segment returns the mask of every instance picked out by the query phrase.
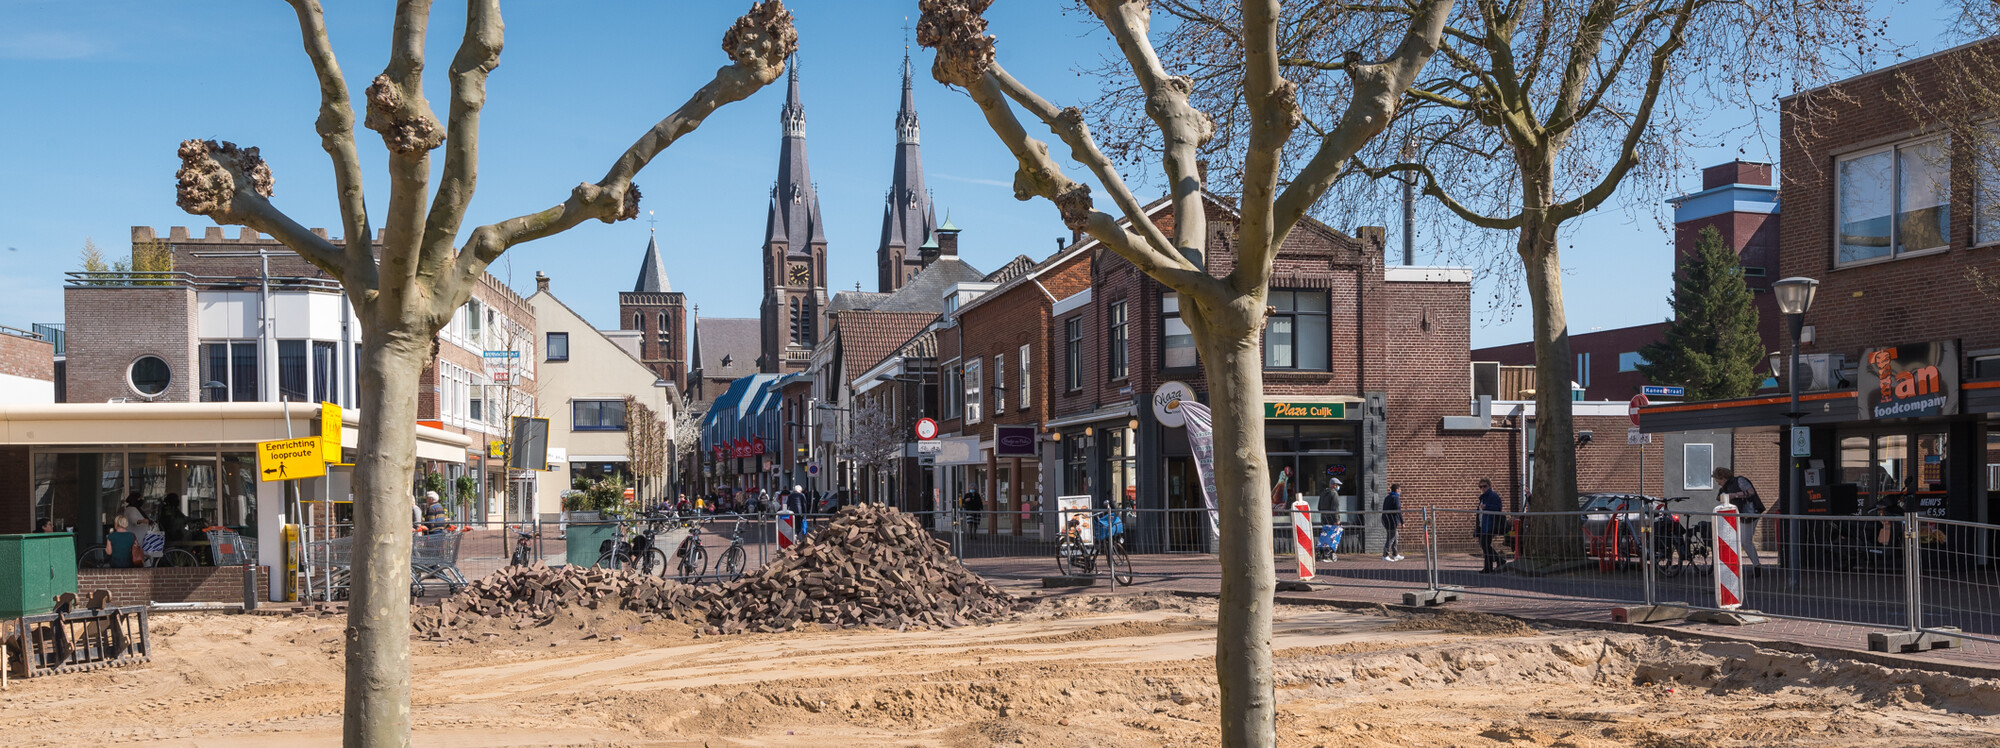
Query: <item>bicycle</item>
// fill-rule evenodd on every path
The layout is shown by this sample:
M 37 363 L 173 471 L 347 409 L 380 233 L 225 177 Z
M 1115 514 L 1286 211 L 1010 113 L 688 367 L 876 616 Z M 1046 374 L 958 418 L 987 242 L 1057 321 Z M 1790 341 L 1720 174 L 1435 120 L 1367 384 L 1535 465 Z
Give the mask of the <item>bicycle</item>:
M 716 566 L 718 580 L 723 581 L 733 581 L 741 577 L 746 565 L 747 553 L 744 548 L 742 531 L 743 519 L 740 515 L 734 525 L 729 546 L 721 554 Z
M 517 540 L 510 561 L 510 566 L 528 566 L 535 559 L 536 555 L 529 540 L 541 537 L 539 532 L 529 532 L 524 530 L 516 529 Z
M 139 568 L 169 567 L 176 568 L 194 567 L 200 565 L 199 559 L 193 553 L 181 548 L 168 548 L 162 551 L 151 548 L 143 548 L 143 538 L 142 547 L 144 558 Z M 78 568 L 100 569 L 110 567 L 108 556 L 102 547 L 94 547 L 79 556 L 77 563 Z M 157 534 L 148 534 L 145 538 L 158 537 Z
M 1683 515 L 1671 512 L 1669 508 L 1671 504 L 1689 500 L 1690 497 L 1674 497 L 1662 500 L 1653 499 L 1648 502 L 1653 513 L 1653 563 L 1662 576 L 1670 578 L 1678 576 L 1684 567 L 1707 564 L 1711 555 L 1707 538 L 1708 522 L 1702 522 L 1691 528 L 1686 525 Z
M 634 534 L 629 540 L 613 539 L 604 541 L 600 546 L 601 554 L 597 561 L 597 566 L 631 569 L 643 574 L 664 573 L 668 566 L 667 557 L 653 542 L 659 531 L 658 522 L 652 522 Z
M 1100 550 L 1116 584 L 1133 585 L 1132 563 L 1129 554 L 1122 541 L 1124 530 L 1123 518 L 1107 512 L 1097 512 L 1092 514 L 1094 532 L 1092 542 L 1084 542 L 1079 519 L 1072 517 L 1068 521 L 1057 549 L 1056 559 L 1059 574 L 1065 576 L 1096 576 Z
M 709 559 L 700 539 L 701 532 L 699 522 L 694 519 L 685 519 L 681 520 L 690 530 L 689 534 L 681 543 L 675 552 L 676 564 L 676 577 L 682 581 L 691 583 L 707 573 Z

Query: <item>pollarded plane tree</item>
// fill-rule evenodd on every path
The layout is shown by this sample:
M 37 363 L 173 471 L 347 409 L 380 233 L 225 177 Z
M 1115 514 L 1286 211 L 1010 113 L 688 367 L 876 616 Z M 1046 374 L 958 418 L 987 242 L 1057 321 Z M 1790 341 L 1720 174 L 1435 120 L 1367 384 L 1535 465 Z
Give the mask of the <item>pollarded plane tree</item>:
M 1524 281 L 1537 361 L 1536 390 L 1535 466 L 1525 509 L 1572 512 L 1578 490 L 1571 396 L 1572 375 L 1559 240 L 1566 224 L 1605 205 L 1624 186 L 1648 193 L 1625 201 L 1652 210 L 1688 169 L 1688 150 L 1747 136 L 1714 115 L 1767 105 L 1775 94 L 1827 77 L 1841 55 L 1869 48 L 1880 31 L 1861 0 L 1469 0 L 1450 13 L 1434 63 L 1407 91 L 1412 103 L 1397 112 L 1389 133 L 1355 155 L 1354 177 L 1320 206 L 1377 217 L 1388 204 L 1368 180 L 1415 180 L 1427 225 L 1466 227 L 1440 232 L 1475 250 L 1459 257 Z M 1176 20 L 1163 43 L 1171 58 L 1196 70 L 1195 101 L 1223 112 L 1224 137 L 1206 152 L 1223 178 L 1233 178 L 1258 156 L 1248 147 L 1258 114 L 1235 94 L 1245 74 L 1231 50 L 1247 19 L 1229 0 L 1162 0 L 1161 7 Z M 1353 49 L 1391 25 L 1429 16 L 1429 4 L 1407 0 L 1373 3 L 1313 0 L 1288 6 L 1279 43 L 1279 71 L 1299 79 L 1302 102 L 1344 103 Z M 1583 553 L 1575 516 L 1529 515 L 1523 532 L 1526 554 L 1549 563 Z M 1139 152 L 1159 145 L 1114 124 L 1120 139 Z M 1338 123 L 1308 118 L 1300 139 L 1320 137 Z M 1104 104 L 1137 98 L 1136 91 L 1114 89 Z M 1514 299 L 1511 284 L 1501 284 L 1500 301 Z
M 598 182 L 579 184 L 552 207 L 473 229 L 461 239 L 461 223 L 476 186 L 480 119 L 488 76 L 499 64 L 504 34 L 498 0 L 468 0 L 464 36 L 449 68 L 449 114 L 440 122 L 425 97 L 423 73 L 430 0 L 402 0 L 395 8 L 389 62 L 365 89 L 363 126 L 379 133 L 388 152 L 389 193 L 377 257 L 365 199 L 348 84 L 336 61 L 318 0 L 290 0 L 322 95 L 317 130 L 332 162 L 343 238 L 338 244 L 303 227 L 271 202 L 273 175 L 255 148 L 202 139 L 182 142 L 177 202 L 187 212 L 266 233 L 341 281 L 362 326 L 360 450 L 354 477 L 357 500 L 353 576 L 346 640 L 344 743 L 350 746 L 404 746 L 410 743 L 409 616 L 410 493 L 419 374 L 437 332 L 466 300 L 489 264 L 512 246 L 567 230 L 589 219 L 611 222 L 637 217 L 640 194 L 632 180 L 641 169 L 721 106 L 744 99 L 778 78 L 798 38 L 781 0 L 757 2 L 724 33 L 721 46 L 730 61 L 676 110 L 638 137 Z M 444 162 L 432 186 L 432 151 L 442 148 Z
M 1000 63 L 983 14 L 991 0 L 920 0 L 919 44 L 938 51 L 932 74 L 940 82 L 965 89 L 1020 165 L 1014 176 L 1016 198 L 1051 200 L 1069 228 L 1085 232 L 1178 294 L 1204 368 L 1214 409 L 1222 583 L 1216 650 L 1224 746 L 1269 746 L 1274 741 L 1275 709 L 1269 637 L 1275 574 L 1263 447 L 1261 333 L 1267 313 L 1267 287 L 1279 246 L 1336 179 L 1352 166 L 1351 157 L 1388 125 L 1437 47 L 1453 0 L 1420 0 L 1410 18 L 1383 38 L 1357 47 L 1345 71 L 1352 98 L 1340 109 L 1313 113 L 1330 124 L 1298 169 L 1284 169 L 1286 147 L 1302 117 L 1295 86 L 1281 74 L 1278 46 L 1281 6 L 1276 0 L 1245 0 L 1238 9 L 1242 29 L 1235 62 L 1243 72 L 1237 90 L 1249 115 L 1239 204 L 1241 217 L 1234 268 L 1220 277 L 1205 270 L 1203 242 L 1208 235 L 1199 154 L 1216 130 L 1209 116 L 1189 102 L 1195 81 L 1169 72 L 1149 37 L 1151 11 L 1146 0 L 1088 0 L 1085 4 L 1116 42 L 1159 140 L 1175 229 L 1171 237 L 1144 214 L 1141 202 L 1094 138 L 1078 108 L 1057 106 L 1008 73 Z M 1045 143 L 1028 134 L 1017 109 L 1050 129 L 1110 195 L 1110 211 L 1098 209 L 1089 186 L 1068 177 Z

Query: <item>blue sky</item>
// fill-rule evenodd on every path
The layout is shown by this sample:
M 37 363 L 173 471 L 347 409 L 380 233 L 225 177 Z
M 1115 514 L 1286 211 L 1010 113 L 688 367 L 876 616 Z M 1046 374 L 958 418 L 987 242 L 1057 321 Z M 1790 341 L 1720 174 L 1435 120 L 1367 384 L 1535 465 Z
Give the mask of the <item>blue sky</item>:
M 318 95 L 290 8 L 279 0 L 49 2 L 0 0 L 0 74 L 11 106 L 0 122 L 0 142 L 13 143 L 0 163 L 0 326 L 60 321 L 62 272 L 75 269 L 86 236 L 114 257 L 126 254 L 131 225 L 206 227 L 173 205 L 175 145 L 185 137 L 217 138 L 260 147 L 276 176 L 276 204 L 308 226 L 338 227 L 328 162 L 313 131 Z M 506 6 L 507 44 L 484 115 L 480 182 L 468 225 L 498 220 L 558 203 L 575 183 L 599 179 L 612 159 L 724 64 L 719 35 L 749 0 L 693 2 L 514 3 Z M 811 165 L 829 230 L 833 289 L 875 288 L 874 253 L 891 166 L 905 19 L 916 2 L 796 0 Z M 764 213 L 778 154 L 782 83 L 718 112 L 639 175 L 647 209 L 654 210 L 671 282 L 708 316 L 756 316 Z M 1016 202 L 1010 188 L 1013 162 L 968 99 L 928 78 L 929 52 L 913 48 L 927 178 L 939 211 L 963 229 L 962 254 L 977 267 L 994 268 L 1019 253 L 1044 258 L 1067 232 L 1046 202 Z M 1620 205 L 1585 218 L 1563 239 L 1570 327 L 1577 332 L 1654 321 L 1666 316 L 1671 256 L 1655 205 Z M 553 276 L 555 293 L 599 326 L 615 326 L 616 291 L 629 289 L 646 242 L 648 223 L 594 223 L 511 250 L 492 271 L 529 292 L 537 270 Z M 1093 82 L 1076 72 L 1113 48 L 1059 0 L 1000 2 L 988 14 L 1008 68 L 1057 103 L 1086 102 Z M 391 2 L 328 2 L 335 52 L 357 93 L 385 62 Z M 445 71 L 463 25 L 457 3 L 441 2 L 432 23 L 430 98 L 443 111 Z M 1934 0 L 1916 0 L 1897 10 L 1891 34 L 1917 54 L 1944 47 Z M 1745 137 L 1695 154 L 1695 163 L 1772 159 L 1774 144 Z M 374 216 L 388 197 L 379 138 L 359 133 Z M 1474 321 L 1475 346 L 1526 340 L 1526 319 Z M 1400 226 L 1392 199 L 1375 223 Z M 1692 192 L 1697 173 L 1681 180 Z

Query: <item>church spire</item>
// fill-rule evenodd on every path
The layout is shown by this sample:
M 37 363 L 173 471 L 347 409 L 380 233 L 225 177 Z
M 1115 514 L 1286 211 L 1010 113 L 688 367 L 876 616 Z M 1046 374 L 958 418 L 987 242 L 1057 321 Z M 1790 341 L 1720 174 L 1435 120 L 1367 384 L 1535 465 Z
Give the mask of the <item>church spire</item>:
M 878 249 L 878 290 L 885 293 L 897 290 L 925 264 L 918 249 L 930 236 L 937 224 L 929 193 L 925 186 L 919 141 L 918 116 L 914 100 L 912 63 L 906 46 L 902 69 L 902 98 L 895 122 L 897 138 L 891 186 L 886 197 L 881 239 Z
M 799 66 L 797 56 L 794 52 L 788 70 L 788 87 L 785 105 L 781 111 L 784 138 L 804 138 L 806 121 L 800 94 Z
M 773 200 L 767 224 L 767 244 L 783 242 L 789 254 L 809 256 L 813 243 L 824 244 L 826 240 L 815 189 L 811 178 L 805 139 L 805 116 L 801 97 L 798 58 L 794 53 L 789 64 L 787 97 L 780 117 L 783 130 L 779 170 L 773 190 Z
M 656 236 L 651 236 L 633 289 L 633 293 L 665 293 L 672 291 L 657 245 Z

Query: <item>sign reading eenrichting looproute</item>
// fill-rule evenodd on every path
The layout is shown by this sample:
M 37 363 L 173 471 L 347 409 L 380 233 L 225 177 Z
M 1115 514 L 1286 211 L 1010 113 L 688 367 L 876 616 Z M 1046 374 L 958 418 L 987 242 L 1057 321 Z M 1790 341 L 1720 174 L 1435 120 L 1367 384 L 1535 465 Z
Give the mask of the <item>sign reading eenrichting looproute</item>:
M 262 481 L 276 481 L 325 476 L 326 469 L 320 437 L 301 438 L 261 442 L 257 443 L 259 476 Z

